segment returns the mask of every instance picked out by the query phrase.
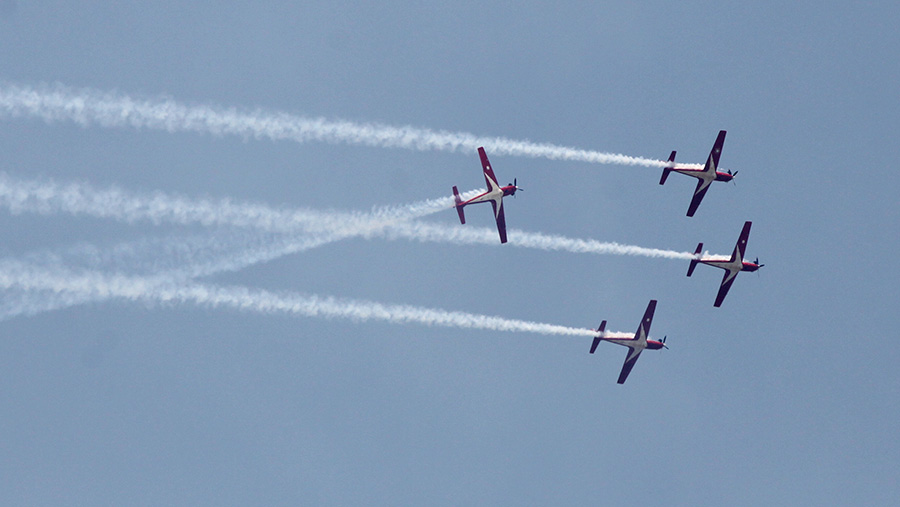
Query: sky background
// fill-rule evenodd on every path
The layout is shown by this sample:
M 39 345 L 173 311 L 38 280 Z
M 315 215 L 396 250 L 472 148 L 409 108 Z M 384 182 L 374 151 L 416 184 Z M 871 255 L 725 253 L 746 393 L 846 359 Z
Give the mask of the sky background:
M 900 501 L 898 302 L 898 105 L 900 9 L 895 2 L 789 4 L 719 2 L 567 3 L 456 2 L 442 6 L 418 2 L 33 2 L 0 0 L 0 81 L 31 86 L 54 84 L 185 102 L 467 132 L 664 159 L 675 148 L 680 162 L 704 162 L 718 129 L 728 130 L 720 166 L 741 171 L 734 185 L 714 184 L 694 218 L 684 217 L 696 181 L 676 174 L 659 187 L 659 169 L 491 155 L 502 184 L 515 178 L 526 191 L 505 203 L 510 228 L 690 252 L 701 240 L 712 253 L 730 254 L 744 220 L 754 221 L 747 254 L 767 265 L 757 274 L 741 274 L 720 309 L 712 306 L 722 272 L 702 265 L 687 279 L 687 261 L 538 251 L 520 248 L 352 239 L 200 281 L 447 309 L 588 328 L 606 319 L 611 330 L 634 332 L 649 299 L 660 300 L 651 335 L 667 335 L 670 350 L 645 352 L 624 386 L 615 383 L 626 349 L 604 343 L 590 356 L 590 339 L 262 314 L 184 304 L 158 305 L 111 300 L 0 321 L 0 503 L 7 505 L 317 504 L 322 505 L 596 504 L 623 505 L 897 505 Z M 275 207 L 353 210 L 414 202 L 484 185 L 477 154 L 262 140 L 4 118 L 0 122 L 0 170 L 14 176 L 264 203 Z M 225 235 L 234 231 L 50 215 L 12 214 L 0 211 L 0 257 L 18 259 L 90 245 L 102 251 L 126 242 Z M 467 208 L 468 227 L 494 225 L 485 206 Z M 158 265 L 110 268 L 149 271 L 178 263 L 159 251 Z M 428 217 L 430 223 L 461 227 L 451 210 Z M 3 304 L 38 295 L 5 290 Z

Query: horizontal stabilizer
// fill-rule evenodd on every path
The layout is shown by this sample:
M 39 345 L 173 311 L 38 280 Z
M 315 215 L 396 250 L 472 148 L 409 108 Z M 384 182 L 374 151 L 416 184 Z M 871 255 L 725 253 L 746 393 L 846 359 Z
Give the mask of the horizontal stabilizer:
M 690 277 L 699 261 L 699 257 L 702 250 L 703 244 L 701 241 L 698 245 L 694 253 L 695 258 L 690 261 L 690 265 L 687 274 L 688 277 Z
M 604 333 L 607 321 L 603 320 L 597 330 L 598 336 L 594 337 L 593 342 L 591 346 L 590 352 L 592 355 L 595 351 L 602 338 L 603 333 Z
M 668 163 L 663 170 L 663 172 L 659 184 L 662 185 L 666 182 L 667 178 L 673 167 L 676 154 L 676 151 L 673 150 L 670 155 L 668 159 Z
M 455 202 L 455 206 L 458 213 L 461 224 L 465 224 L 464 208 L 461 204 L 462 202 L 457 186 L 453 186 L 453 191 Z

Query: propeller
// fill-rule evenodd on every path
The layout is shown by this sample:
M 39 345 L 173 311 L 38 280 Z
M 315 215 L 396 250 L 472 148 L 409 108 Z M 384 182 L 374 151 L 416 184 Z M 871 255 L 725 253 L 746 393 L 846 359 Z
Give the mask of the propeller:
M 757 257 L 754 262 L 757 266 L 756 270 L 755 270 L 758 277 L 760 277 L 760 273 L 759 268 L 760 268 L 766 265 L 762 264 L 760 264 L 759 259 L 758 257 Z
M 512 195 L 515 199 L 515 192 L 522 190 L 524 189 L 518 187 L 517 184 L 517 178 L 514 178 L 514 182 L 511 184 L 515 189 L 515 190 Z
M 732 173 L 733 172 L 729 169 L 728 168 L 727 172 L 732 178 L 732 182 L 736 187 L 736 183 L 734 182 L 734 178 L 735 178 L 739 171 L 735 171 Z
M 664 337 L 661 341 L 662 344 L 665 349 L 669 349 L 668 348 L 666 344 L 667 335 L 664 335 Z

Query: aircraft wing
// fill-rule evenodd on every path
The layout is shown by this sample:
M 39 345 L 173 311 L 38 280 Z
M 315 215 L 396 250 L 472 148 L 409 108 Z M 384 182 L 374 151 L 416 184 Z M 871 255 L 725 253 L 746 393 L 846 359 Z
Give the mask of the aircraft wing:
M 657 300 L 651 300 L 648 304 L 644 315 L 635 335 L 635 341 L 633 346 L 629 344 L 629 351 L 617 382 L 622 385 L 634 366 L 641 353 L 647 346 L 647 339 L 657 303 Z
M 643 349 L 632 348 L 630 347 L 621 371 L 617 381 L 618 384 L 623 384 L 627 378 L 633 368 L 641 353 Z
M 700 203 L 708 190 L 712 180 L 707 180 L 699 179 L 691 202 L 687 214 L 688 217 L 692 217 L 697 209 Z
M 642 346 L 646 346 L 646 340 L 649 335 L 650 327 L 651 326 L 657 303 L 657 300 L 650 300 L 646 309 L 642 320 L 636 332 L 635 337 L 638 341 L 642 343 Z
M 704 169 L 705 172 L 714 172 L 717 170 L 726 134 L 726 131 L 722 130 L 718 135 L 705 166 Z
M 507 243 L 507 237 L 505 217 L 504 209 L 502 203 L 502 198 L 499 202 L 495 201 L 490 201 L 494 209 L 496 222 L 500 238 L 501 243 Z
M 716 307 L 720 307 L 731 286 L 736 278 L 737 273 L 734 273 L 731 271 L 726 270 L 715 301 L 714 306 Z
M 499 185 L 496 177 L 492 169 L 485 151 L 483 147 L 479 147 L 478 150 L 482 165 L 487 187 L 487 191 L 490 192 L 499 188 Z
M 732 261 L 733 261 L 739 258 L 742 262 L 743 260 L 747 244 L 752 223 L 751 221 L 746 221 L 744 225 L 736 245 L 735 251 L 732 257 Z

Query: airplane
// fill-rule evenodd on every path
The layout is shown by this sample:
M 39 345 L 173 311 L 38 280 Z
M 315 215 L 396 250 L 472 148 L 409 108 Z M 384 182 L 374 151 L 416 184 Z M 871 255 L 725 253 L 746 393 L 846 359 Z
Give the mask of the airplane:
M 517 190 L 523 190 L 516 185 L 517 180 L 501 188 L 498 183 L 487 156 L 483 147 L 479 147 L 478 151 L 481 161 L 488 191 L 462 202 L 457 186 L 453 186 L 453 192 L 455 200 L 455 207 L 458 213 L 461 224 L 465 224 L 464 207 L 471 204 L 486 202 L 490 202 L 492 205 L 501 243 L 506 243 L 507 239 L 505 215 L 502 202 L 502 198 L 510 195 L 514 196 Z
M 621 337 L 604 336 L 607 321 L 603 320 L 597 330 L 598 335 L 594 338 L 589 352 L 593 354 L 601 341 L 607 341 L 628 347 L 629 350 L 617 381 L 618 384 L 623 384 L 634 366 L 641 353 L 645 349 L 657 350 L 665 347 L 666 337 L 659 341 L 647 339 L 655 310 L 657 301 L 652 299 L 648 305 L 642 320 L 635 334 L 629 337 Z
M 675 172 L 687 175 L 699 179 L 687 212 L 687 217 L 692 217 L 706 193 L 712 181 L 721 181 L 725 182 L 732 181 L 739 171 L 720 172 L 717 169 L 726 133 L 725 129 L 721 130 L 718 135 L 707 161 L 703 169 L 676 166 L 674 162 L 676 151 L 672 151 L 667 161 L 669 165 L 664 168 L 659 184 L 664 185 L 670 172 Z
M 694 253 L 696 258 L 691 260 L 687 276 L 691 276 L 697 264 L 705 264 L 726 270 L 713 306 L 720 307 L 738 273 L 742 271 L 754 272 L 765 265 L 760 263 L 758 258 L 753 262 L 743 260 L 752 223 L 746 220 L 734 250 L 730 258 L 719 258 L 713 257 L 703 258 L 700 254 L 704 243 L 699 243 Z

